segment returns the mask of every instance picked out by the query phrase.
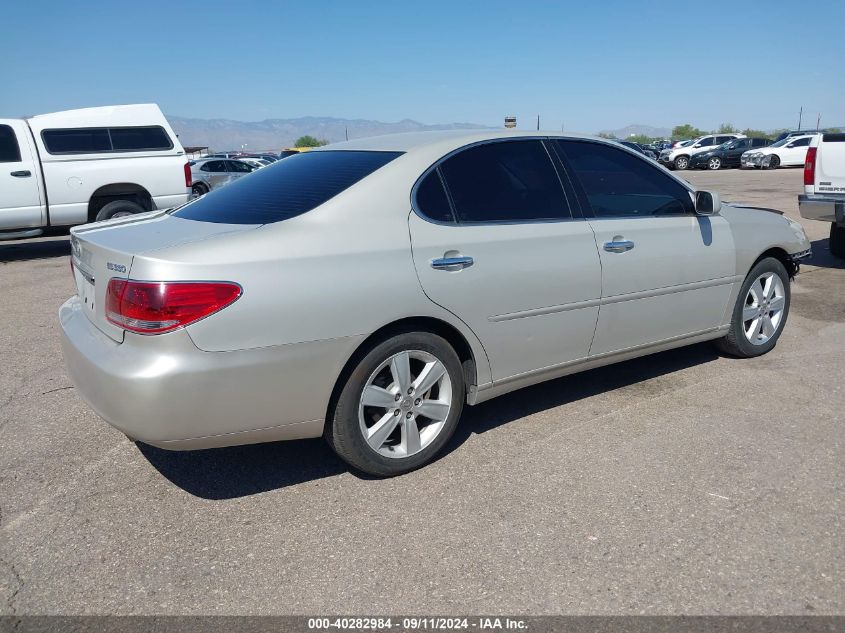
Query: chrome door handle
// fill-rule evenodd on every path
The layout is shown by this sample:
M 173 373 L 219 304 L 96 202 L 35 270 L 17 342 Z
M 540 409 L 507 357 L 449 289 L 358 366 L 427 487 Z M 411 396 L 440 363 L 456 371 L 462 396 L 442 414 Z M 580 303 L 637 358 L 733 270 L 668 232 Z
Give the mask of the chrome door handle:
M 458 257 L 446 257 L 432 260 L 431 263 L 432 268 L 439 270 L 456 271 L 473 265 L 474 261 L 472 257 L 468 256 L 460 256 Z
M 622 253 L 630 250 L 634 248 L 635 245 L 632 241 L 625 240 L 621 241 L 613 241 L 605 242 L 603 245 L 604 250 L 608 252 L 617 253 Z
M 16 171 L 10 172 L 10 176 L 17 177 L 21 178 L 26 177 L 31 177 L 31 171 L 27 170 L 22 170 L 20 171 Z

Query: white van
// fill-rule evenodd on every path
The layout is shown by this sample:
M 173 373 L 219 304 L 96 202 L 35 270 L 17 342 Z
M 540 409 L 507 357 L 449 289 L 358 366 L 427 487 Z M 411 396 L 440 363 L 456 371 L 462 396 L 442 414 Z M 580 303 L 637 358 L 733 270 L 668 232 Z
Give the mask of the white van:
M 35 116 L 23 119 L 0 119 L 0 240 L 38 236 L 47 228 L 76 225 L 147 211 L 172 207 L 187 202 L 190 193 L 191 177 L 182 146 L 158 106 L 154 104 L 139 104 L 79 109 Z

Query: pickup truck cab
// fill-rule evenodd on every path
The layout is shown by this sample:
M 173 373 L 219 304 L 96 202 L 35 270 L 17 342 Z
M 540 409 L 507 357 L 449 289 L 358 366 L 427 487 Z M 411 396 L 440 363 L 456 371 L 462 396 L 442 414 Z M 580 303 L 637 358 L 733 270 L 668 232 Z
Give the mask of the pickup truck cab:
M 190 173 L 182 146 L 158 106 L 151 104 L 141 104 L 80 109 L 17 119 L 0 119 L 0 240 L 33 237 L 52 227 L 64 227 L 175 206 L 187 202 L 190 192 Z
M 812 140 L 806 154 L 804 170 L 804 193 L 798 196 L 800 214 L 803 218 L 831 222 L 829 246 L 831 254 L 845 258 L 845 133 L 826 133 L 816 135 Z

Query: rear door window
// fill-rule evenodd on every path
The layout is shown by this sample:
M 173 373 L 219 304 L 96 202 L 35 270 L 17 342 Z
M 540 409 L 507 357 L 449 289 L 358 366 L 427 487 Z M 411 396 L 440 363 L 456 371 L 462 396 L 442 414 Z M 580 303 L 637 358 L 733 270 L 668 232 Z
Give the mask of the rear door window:
M 0 162 L 21 162 L 21 157 L 19 145 L 14 131 L 9 125 L 0 125 Z
M 173 216 L 199 221 L 236 224 L 266 224 L 285 220 L 310 211 L 358 182 L 401 155 L 401 152 L 365 151 L 335 151 L 328 150 L 301 153 L 254 172 L 250 178 L 241 178 L 226 186 L 209 193 L 174 212 Z
M 428 218 L 441 222 L 454 222 L 454 216 L 439 173 L 439 169 L 434 169 L 419 184 L 416 191 L 416 207 L 418 211 Z
M 649 162 L 608 144 L 586 141 L 557 140 L 556 144 L 567 166 L 582 189 L 582 205 L 591 209 L 595 217 L 644 217 L 662 215 L 674 215 L 694 212 L 690 194 L 684 186 Z
M 458 222 L 467 223 L 490 222 L 516 222 L 569 219 L 571 215 L 560 180 L 544 144 L 538 139 L 487 143 L 464 150 L 444 161 L 440 168 L 453 202 Z

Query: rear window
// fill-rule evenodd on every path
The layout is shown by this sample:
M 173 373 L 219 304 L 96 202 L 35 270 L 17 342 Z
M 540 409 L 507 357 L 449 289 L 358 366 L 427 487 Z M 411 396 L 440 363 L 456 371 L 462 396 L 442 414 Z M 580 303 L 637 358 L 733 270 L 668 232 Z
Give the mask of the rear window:
M 265 224 L 281 221 L 310 211 L 364 178 L 401 155 L 401 152 L 351 151 L 330 151 L 304 152 L 256 171 L 250 175 L 209 193 L 175 212 L 173 216 L 199 221 L 234 224 Z
M 19 147 L 15 133 L 9 125 L 0 125 L 0 162 L 21 162 L 21 156 Z
M 44 130 L 41 134 L 45 147 L 50 154 L 73 154 L 167 150 L 174 148 L 172 141 L 166 131 L 161 126 L 139 126 L 137 127 L 88 128 L 54 129 Z

